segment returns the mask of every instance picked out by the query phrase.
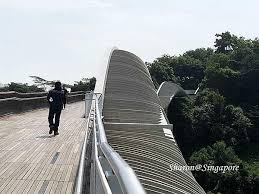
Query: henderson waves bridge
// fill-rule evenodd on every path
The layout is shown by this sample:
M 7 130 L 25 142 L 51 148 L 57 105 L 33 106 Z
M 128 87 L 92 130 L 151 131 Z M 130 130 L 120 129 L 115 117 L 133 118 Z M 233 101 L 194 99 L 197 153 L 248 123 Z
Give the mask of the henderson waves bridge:
M 186 163 L 179 149 L 172 133 L 173 127 L 168 121 L 164 110 L 174 96 L 183 96 L 191 93 L 195 94 L 198 91 L 186 91 L 172 83 L 165 83 L 156 91 L 147 68 L 141 59 L 131 53 L 121 50 L 113 49 L 108 60 L 106 74 L 103 82 L 98 80 L 96 84 L 101 86 L 93 92 L 84 94 L 80 92 L 70 94 L 69 99 L 70 103 L 62 113 L 61 117 L 60 136 L 48 135 L 48 126 L 47 119 L 48 111 L 46 107 L 46 93 L 34 94 L 0 93 L 0 147 L 0 193 L 62 193 L 119 194 L 169 193 L 186 194 L 204 194 L 205 192 L 196 181 L 190 171 L 169 171 L 171 163 L 185 167 Z

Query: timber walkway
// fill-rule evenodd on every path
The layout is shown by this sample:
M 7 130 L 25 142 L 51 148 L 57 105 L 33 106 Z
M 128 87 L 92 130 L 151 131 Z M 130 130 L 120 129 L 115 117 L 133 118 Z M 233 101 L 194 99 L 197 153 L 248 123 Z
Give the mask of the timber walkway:
M 72 193 L 74 185 L 80 157 L 81 149 L 84 140 L 87 120 L 83 118 L 84 112 L 84 101 L 68 104 L 66 109 L 62 111 L 59 131 L 61 132 L 59 136 L 48 135 L 49 130 L 47 118 L 48 116 L 48 108 L 40 109 L 29 112 L 0 117 L 0 193 L 37 193 L 41 194 L 54 193 Z
M 147 67 L 141 59 L 132 53 L 114 48 L 110 54 L 107 65 L 106 74 L 97 83 L 94 91 L 84 93 L 80 92 L 69 95 L 70 102 L 81 101 L 73 104 L 69 104 L 66 110 L 62 112 L 61 118 L 60 135 L 55 137 L 48 135 L 47 109 L 36 110 L 21 114 L 8 116 L 0 118 L 0 193 L 34 193 L 38 194 L 51 193 L 70 193 L 81 194 L 141 194 L 205 194 L 204 190 L 197 182 L 190 171 L 169 171 L 171 165 L 183 166 L 187 165 L 173 135 L 173 125 L 168 122 L 165 110 L 173 97 L 191 94 L 172 83 L 164 84 L 156 91 Z M 47 106 L 46 97 L 35 94 L 17 94 L 9 93 L 0 95 L 0 115 L 12 112 L 17 113 Z M 85 103 L 81 100 L 85 99 Z

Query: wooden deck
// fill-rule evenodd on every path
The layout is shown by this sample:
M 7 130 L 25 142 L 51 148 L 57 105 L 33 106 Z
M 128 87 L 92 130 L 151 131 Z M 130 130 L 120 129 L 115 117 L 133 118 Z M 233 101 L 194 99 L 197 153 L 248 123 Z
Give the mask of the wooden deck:
M 47 121 L 48 113 L 47 109 L 37 110 L 30 112 L 2 117 L 0 117 L 0 193 L 37 193 L 41 194 L 54 193 L 72 193 L 72 191 L 79 162 L 81 148 L 86 130 L 86 120 L 82 117 L 84 112 L 84 102 L 69 104 L 66 109 L 62 111 L 59 131 L 60 135 L 56 136 L 47 134 L 49 130 Z

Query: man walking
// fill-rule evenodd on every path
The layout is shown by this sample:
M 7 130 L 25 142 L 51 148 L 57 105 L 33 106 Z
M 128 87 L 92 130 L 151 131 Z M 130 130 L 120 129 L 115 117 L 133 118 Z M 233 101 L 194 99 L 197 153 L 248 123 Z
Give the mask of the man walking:
M 64 110 L 67 102 L 67 100 L 68 90 L 66 89 L 64 85 L 63 86 L 63 94 L 64 92 L 63 99 L 63 108 Z
M 48 122 L 49 120 L 49 129 L 50 127 L 49 134 L 52 134 L 53 130 L 54 131 L 54 135 L 59 135 L 58 130 L 60 119 L 61 111 L 63 107 L 63 102 L 64 94 L 62 91 L 61 82 L 57 81 L 55 84 L 55 88 L 54 89 L 49 91 L 47 98 L 48 101 L 50 106 L 49 111 Z M 55 119 L 55 124 L 53 121 L 54 117 Z

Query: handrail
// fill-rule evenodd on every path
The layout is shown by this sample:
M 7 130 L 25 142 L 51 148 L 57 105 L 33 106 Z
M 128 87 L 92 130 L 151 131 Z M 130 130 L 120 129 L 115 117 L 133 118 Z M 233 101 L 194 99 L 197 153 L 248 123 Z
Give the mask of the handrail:
M 85 136 L 82 149 L 80 159 L 78 172 L 76 181 L 75 186 L 75 188 L 74 193 L 77 194 L 81 194 L 83 190 L 83 180 L 84 174 L 85 162 L 86 150 L 87 142 L 87 138 L 88 130 L 86 130 L 85 135 Z M 89 128 L 89 124 L 91 111 L 90 110 L 89 115 L 87 118 L 87 129 Z
M 125 194 L 144 194 L 146 193 L 144 189 L 132 168 L 129 166 L 117 152 L 113 150 L 113 148 L 108 144 L 103 124 L 100 113 L 98 102 L 98 97 L 94 94 L 96 101 L 95 106 L 96 116 L 96 120 L 99 132 L 99 145 L 105 157 L 109 163 L 115 174 L 121 187 L 122 192 Z
M 93 149 L 92 153 L 94 156 L 96 164 L 96 166 L 100 176 L 100 180 L 102 185 L 104 189 L 103 189 L 105 193 L 103 194 L 112 194 L 111 190 L 108 183 L 102 168 L 100 162 L 98 158 L 97 140 L 96 133 L 97 135 L 96 130 L 96 125 L 95 118 L 93 121 L 93 127 L 94 125 L 93 132 L 94 132 L 93 135 Z M 94 114 L 94 117 L 96 116 L 95 112 Z
M 112 194 L 112 190 L 108 182 L 109 177 L 106 177 L 102 166 L 100 160 L 99 156 L 103 154 L 109 165 L 116 177 L 119 184 L 121 190 L 123 194 L 146 194 L 144 189 L 132 168 L 128 165 L 120 155 L 108 144 L 104 128 L 100 111 L 99 106 L 99 100 L 102 100 L 100 96 L 98 98 L 99 93 L 94 93 L 93 96 L 92 101 L 94 104 L 92 110 L 94 110 L 94 116 L 92 121 L 93 125 L 92 159 L 94 160 L 92 164 L 94 165 L 95 172 L 98 172 L 99 178 L 98 180 L 100 181 L 98 185 L 101 184 L 103 187 L 103 192 L 106 194 Z M 82 150 L 80 160 L 77 178 L 75 185 L 74 194 L 83 194 L 83 182 L 85 163 L 86 152 L 88 132 L 86 131 Z M 87 126 L 89 129 L 89 124 L 92 118 L 90 117 L 91 113 L 90 110 L 87 120 Z M 98 153 L 98 150 L 103 153 Z M 100 149 L 97 148 L 98 145 Z

